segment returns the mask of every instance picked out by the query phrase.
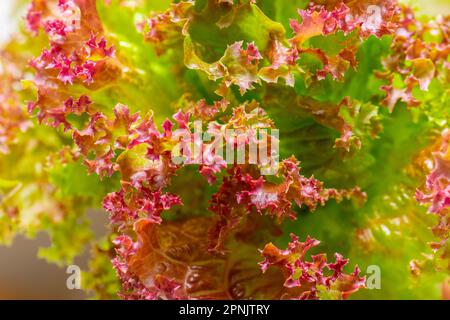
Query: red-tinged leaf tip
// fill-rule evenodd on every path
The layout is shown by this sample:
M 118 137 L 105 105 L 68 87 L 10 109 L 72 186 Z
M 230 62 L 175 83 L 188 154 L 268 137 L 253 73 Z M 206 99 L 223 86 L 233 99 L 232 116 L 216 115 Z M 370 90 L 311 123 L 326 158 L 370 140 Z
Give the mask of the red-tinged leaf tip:
M 397 27 L 392 42 L 389 55 L 384 61 L 384 72 L 375 73 L 380 78 L 386 80 L 387 84 L 380 88 L 387 93 L 383 103 L 391 112 L 399 100 L 406 103 L 410 107 L 420 106 L 420 102 L 413 95 L 413 89 L 418 85 L 421 90 L 427 91 L 432 80 L 436 78 L 436 74 L 445 68 L 447 58 L 450 52 L 448 44 L 448 37 L 445 35 L 449 25 L 448 19 L 436 19 L 436 21 L 425 23 L 416 20 L 414 14 L 410 8 L 403 6 L 399 11 Z M 403 81 L 403 85 L 396 83 L 394 86 L 394 75 Z M 434 34 L 433 40 L 426 39 L 426 35 L 430 33 Z
M 416 190 L 416 199 L 419 203 L 429 205 L 429 212 L 437 216 L 438 220 L 437 224 L 433 227 L 432 231 L 439 241 L 431 244 L 432 249 L 437 251 L 446 246 L 450 232 L 450 224 L 449 220 L 450 210 L 450 140 L 450 130 L 447 129 L 442 132 L 441 145 L 437 152 L 433 152 L 434 161 L 434 165 L 431 173 L 427 176 L 425 184 L 424 191 L 420 190 Z
M 300 242 L 296 235 L 291 235 L 291 241 L 286 250 L 282 250 L 270 243 L 265 246 L 261 253 L 265 260 L 259 264 L 264 274 L 270 267 L 276 267 L 280 269 L 285 277 L 283 297 L 289 299 L 319 299 L 321 287 L 323 287 L 327 290 L 337 290 L 339 294 L 338 298 L 342 299 L 346 299 L 353 293 L 365 287 L 365 278 L 359 277 L 359 269 L 357 266 L 352 274 L 345 274 L 343 270 L 344 266 L 348 264 L 348 260 L 343 258 L 341 254 L 335 254 L 336 262 L 332 263 L 327 263 L 326 254 L 320 254 L 311 257 L 312 261 L 307 260 L 306 255 L 311 248 L 318 246 L 320 242 L 308 236 L 305 242 Z M 324 271 L 327 269 L 333 271 L 333 274 L 328 277 Z

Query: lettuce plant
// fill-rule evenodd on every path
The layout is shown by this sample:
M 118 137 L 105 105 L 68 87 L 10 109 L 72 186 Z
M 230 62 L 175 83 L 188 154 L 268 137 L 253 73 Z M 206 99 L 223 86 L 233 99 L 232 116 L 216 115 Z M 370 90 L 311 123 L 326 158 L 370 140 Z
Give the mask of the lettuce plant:
M 40 249 L 41 258 L 66 266 L 90 243 L 92 258 L 82 286 L 102 299 L 259 299 L 437 299 L 449 297 L 450 120 L 449 115 L 449 16 L 420 17 L 410 7 L 393 0 L 332 1 L 270 0 L 123 1 L 117 0 L 34 0 L 29 2 L 20 33 L 2 49 L 0 64 L 0 241 L 8 245 L 18 233 L 34 236 L 39 231 L 48 231 L 53 245 Z M 85 210 L 102 207 L 109 215 L 109 235 L 94 241 Z

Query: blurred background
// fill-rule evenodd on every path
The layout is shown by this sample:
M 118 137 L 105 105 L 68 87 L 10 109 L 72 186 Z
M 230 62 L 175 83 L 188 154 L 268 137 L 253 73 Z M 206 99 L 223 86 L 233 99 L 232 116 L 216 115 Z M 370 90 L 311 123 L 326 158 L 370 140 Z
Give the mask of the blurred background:
M 59 268 L 44 261 L 36 258 L 38 247 L 46 246 L 50 243 L 48 236 L 40 233 L 35 240 L 29 240 L 23 237 L 17 237 L 11 247 L 0 247 L 0 299 L 83 299 L 88 297 L 82 290 L 67 290 L 66 281 L 68 275 L 65 268 Z M 0 0 L 0 45 L 6 42 L 10 37 L 14 37 L 14 32 L 24 13 L 25 8 L 22 4 L 27 1 L 19 0 Z M 403 1 L 414 5 L 421 13 L 431 15 L 450 14 L 450 0 L 414 0 L 412 1 Z M 89 216 L 92 221 L 92 225 L 97 238 L 106 233 L 107 215 L 100 212 L 90 212 Z M 89 257 L 88 247 L 84 254 L 74 262 L 83 269 L 86 265 Z
M 0 1 L 0 43 L 2 43 L 7 40 L 8 36 L 11 34 L 14 29 L 14 25 L 13 20 L 14 20 L 11 15 L 13 11 L 13 0 L 2 0 L 4 1 Z
M 71 275 L 66 273 L 66 268 L 62 268 L 37 258 L 38 248 L 50 246 L 50 239 L 46 233 L 40 233 L 33 241 L 21 236 L 16 237 L 12 246 L 8 247 L 0 246 L 0 299 L 85 299 L 90 297 L 83 290 L 69 290 L 66 285 L 66 280 Z M 99 238 L 107 233 L 108 216 L 106 213 L 92 210 L 88 214 L 91 221 L 91 226 L 96 238 Z M 89 247 L 86 247 L 83 255 L 75 259 L 74 264 L 78 266 L 83 270 L 87 270 L 87 263 L 89 259 L 90 252 Z

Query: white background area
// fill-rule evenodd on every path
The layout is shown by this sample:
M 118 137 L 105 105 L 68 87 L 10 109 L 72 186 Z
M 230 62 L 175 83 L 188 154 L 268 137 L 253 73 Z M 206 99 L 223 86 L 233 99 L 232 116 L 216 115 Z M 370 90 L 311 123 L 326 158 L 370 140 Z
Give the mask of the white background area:
M 0 44 L 1 44 L 8 40 L 10 34 L 14 31 L 15 27 L 14 19 L 12 18 L 13 6 L 14 1 L 12 0 L 0 0 Z

